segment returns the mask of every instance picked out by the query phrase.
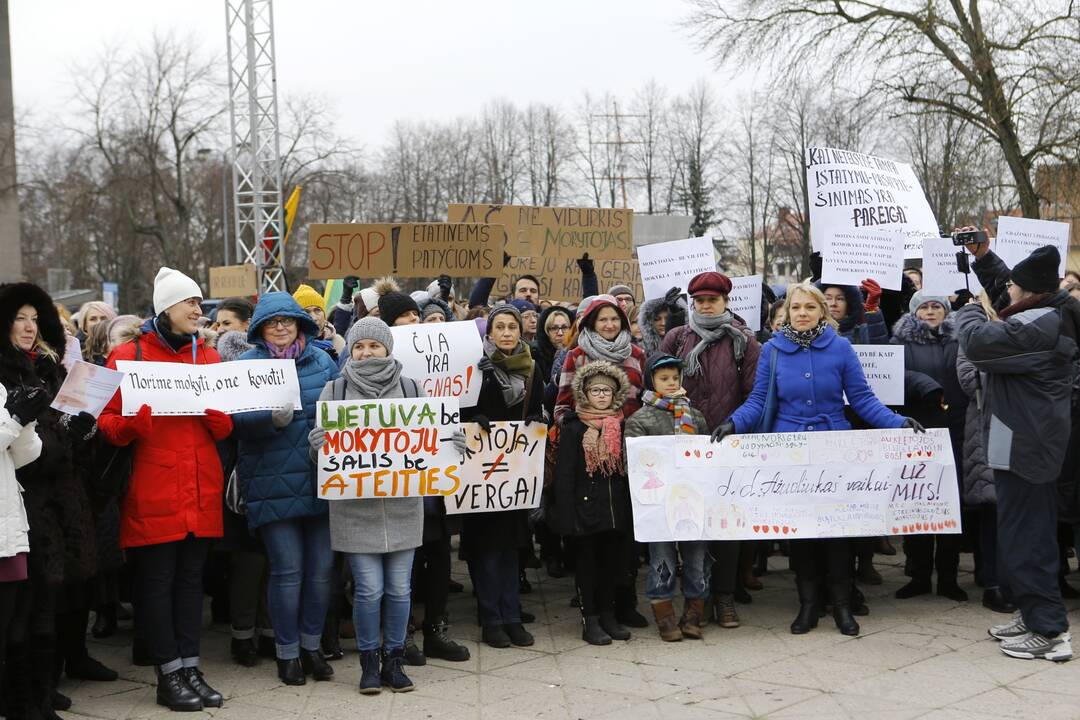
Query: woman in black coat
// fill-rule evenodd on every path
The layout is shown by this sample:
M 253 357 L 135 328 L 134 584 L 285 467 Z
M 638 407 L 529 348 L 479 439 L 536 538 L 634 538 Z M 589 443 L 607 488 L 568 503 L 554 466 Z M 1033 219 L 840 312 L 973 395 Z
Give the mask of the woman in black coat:
M 465 514 L 462 519 L 461 549 L 468 563 L 478 602 L 484 642 L 493 647 L 531 646 L 534 640 L 521 623 L 518 550 L 530 541 L 526 510 Z M 543 379 L 533 359 L 528 345 L 521 337 L 522 320 L 517 309 L 509 305 L 497 305 L 488 318 L 483 357 L 478 364 L 484 376 L 478 403 L 475 407 L 462 410 L 462 421 L 476 423 L 486 430 L 492 421 L 545 422 L 542 405 Z

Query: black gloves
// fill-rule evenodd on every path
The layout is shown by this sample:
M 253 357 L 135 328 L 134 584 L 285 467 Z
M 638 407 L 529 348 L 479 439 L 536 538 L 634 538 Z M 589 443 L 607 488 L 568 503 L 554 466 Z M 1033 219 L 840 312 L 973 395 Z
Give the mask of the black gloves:
M 347 305 L 351 303 L 354 292 L 359 283 L 359 278 L 355 276 L 347 276 L 343 282 L 343 288 L 340 300 L 342 304 Z
M 443 274 L 438 277 L 437 284 L 441 292 L 441 298 L 445 301 L 449 302 L 451 298 L 452 280 L 448 275 Z
M 594 261 L 590 259 L 588 253 L 585 253 L 582 257 L 576 260 L 576 262 L 582 274 L 587 275 L 595 274 Z
M 477 414 L 472 418 L 471 422 L 478 424 L 481 428 L 481 429 L 490 434 L 491 430 L 491 422 L 485 415 L 481 415 Z
M 70 432 L 76 437 L 83 440 L 88 440 L 93 436 L 97 429 L 96 420 L 90 413 L 84 411 L 75 416 L 65 415 L 63 419 Z
M 910 417 L 905 419 L 901 427 L 906 429 L 910 429 L 917 433 L 925 433 L 926 429 L 917 421 Z
M 485 355 L 478 361 L 477 365 L 479 370 L 483 373 L 494 372 L 494 366 L 490 359 Z
M 510 255 L 504 251 L 503 254 L 503 268 L 507 267 L 511 259 Z
M 711 436 L 711 443 L 718 443 L 728 436 L 735 433 L 736 429 L 734 423 L 730 421 L 726 421 L 715 429 Z
M 668 290 L 664 297 L 664 306 L 671 306 L 675 305 L 684 293 L 679 287 L 673 287 Z
M 537 423 L 546 424 L 547 421 L 542 412 L 541 413 L 530 415 L 524 419 L 524 423 Z
M 35 420 L 49 404 L 49 398 L 44 389 L 39 387 L 19 386 L 10 392 L 7 399 L 6 408 L 14 420 L 22 425 L 26 425 Z

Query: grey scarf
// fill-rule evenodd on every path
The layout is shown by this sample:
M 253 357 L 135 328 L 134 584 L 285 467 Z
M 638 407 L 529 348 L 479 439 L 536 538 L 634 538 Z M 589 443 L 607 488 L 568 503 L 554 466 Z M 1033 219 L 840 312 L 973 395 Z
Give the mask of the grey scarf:
M 365 398 L 375 399 L 401 396 L 400 379 L 402 364 L 391 357 L 347 361 L 342 369 L 342 373 L 348 384 Z
M 504 366 L 505 356 L 487 336 L 483 340 L 484 353 L 492 361 L 493 375 L 498 383 L 505 406 L 509 409 L 524 401 L 526 377 L 516 372 L 510 372 Z M 518 345 L 512 355 L 520 355 L 528 346 L 520 339 Z
M 733 324 L 734 315 L 728 310 L 717 316 L 701 316 L 695 311 L 691 309 L 689 321 L 689 328 L 697 334 L 700 340 L 691 351 L 686 360 L 685 371 L 687 375 L 692 376 L 699 374 L 701 370 L 699 356 L 713 343 L 720 341 L 726 336 L 730 336 L 733 343 L 734 356 L 737 363 L 741 362 L 744 355 L 747 343 L 746 335 Z
M 621 366 L 626 359 L 630 356 L 632 351 L 631 336 L 628 330 L 623 330 L 612 340 L 607 340 L 593 330 L 582 328 L 577 340 L 578 345 L 592 361 L 607 361 L 617 366 Z

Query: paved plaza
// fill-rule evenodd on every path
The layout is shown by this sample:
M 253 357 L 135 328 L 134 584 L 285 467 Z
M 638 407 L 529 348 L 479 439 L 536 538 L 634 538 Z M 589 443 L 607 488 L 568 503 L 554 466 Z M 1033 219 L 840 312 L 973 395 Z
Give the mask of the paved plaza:
M 537 718 L 670 718 L 674 720 L 749 718 L 871 718 L 875 720 L 1009 718 L 1080 718 L 1080 660 L 1062 665 L 1005 658 L 986 634 L 986 626 L 1008 619 L 983 609 L 970 572 L 971 555 L 963 555 L 961 583 L 974 601 L 960 604 L 934 596 L 898 602 L 891 595 L 903 583 L 902 556 L 875 559 L 886 584 L 865 589 L 872 614 L 860 619 L 862 636 L 843 638 L 828 617 L 808 636 L 792 636 L 787 628 L 797 608 L 792 578 L 784 558 L 775 556 L 752 605 L 738 606 L 744 626 L 731 631 L 709 626 L 704 641 L 661 642 L 653 627 L 635 633 L 632 641 L 592 648 L 581 640 L 578 610 L 570 608 L 571 580 L 552 580 L 541 571 L 528 571 L 535 590 L 524 597 L 525 608 L 537 615 L 534 648 L 495 650 L 479 643 L 464 565 L 455 564 L 456 579 L 466 584 L 466 594 L 451 596 L 452 636 L 466 641 L 473 656 L 469 663 L 428 662 L 427 666 L 407 669 L 417 688 L 415 692 L 364 697 L 357 694 L 358 656 L 352 651 L 335 664 L 336 681 L 287 688 L 277 681 L 272 660 L 252 669 L 238 667 L 229 660 L 227 627 L 214 625 L 204 633 L 203 658 L 207 679 L 227 697 L 225 708 L 187 716 L 236 720 L 430 718 L 435 720 Z M 91 646 L 95 656 L 121 672 L 120 682 L 82 684 L 64 679 L 60 687 L 76 701 L 68 716 L 118 719 L 172 716 L 154 702 L 153 670 L 129 665 L 130 624 L 115 637 Z M 1069 601 L 1071 622 L 1080 628 L 1080 601 Z

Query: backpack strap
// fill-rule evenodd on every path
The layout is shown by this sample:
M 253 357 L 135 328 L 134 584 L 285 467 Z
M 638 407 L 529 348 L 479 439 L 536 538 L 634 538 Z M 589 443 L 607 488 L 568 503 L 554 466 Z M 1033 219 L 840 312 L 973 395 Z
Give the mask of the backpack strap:
M 142 361 L 142 351 L 140 339 L 139 337 L 135 337 L 134 341 L 136 349 L 135 353 L 135 361 Z
M 335 400 L 345 400 L 346 382 L 345 378 L 340 376 L 334 380 L 332 398 Z

